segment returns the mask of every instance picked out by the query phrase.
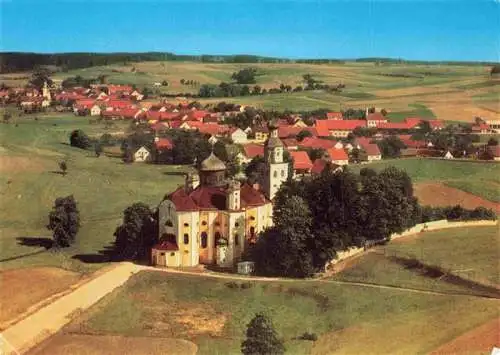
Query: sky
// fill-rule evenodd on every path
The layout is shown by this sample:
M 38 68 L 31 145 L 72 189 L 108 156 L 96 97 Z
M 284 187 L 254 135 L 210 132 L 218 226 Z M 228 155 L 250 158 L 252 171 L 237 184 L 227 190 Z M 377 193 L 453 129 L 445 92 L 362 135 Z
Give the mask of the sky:
M 291 58 L 338 58 L 387 57 L 418 60 L 500 61 L 500 0 L 451 0 L 417 1 L 404 0 L 340 1 L 279 0 L 273 1 L 228 1 L 148 1 L 102 1 L 0 0 L 0 51 L 51 52 L 136 52 L 157 51 L 181 54 L 250 54 Z

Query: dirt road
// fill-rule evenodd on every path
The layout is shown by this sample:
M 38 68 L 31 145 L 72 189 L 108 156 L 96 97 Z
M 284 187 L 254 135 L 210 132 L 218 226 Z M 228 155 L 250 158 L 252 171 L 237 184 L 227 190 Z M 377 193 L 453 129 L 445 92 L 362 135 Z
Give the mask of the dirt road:
M 23 353 L 35 345 L 58 331 L 71 320 L 72 316 L 88 308 L 117 287 L 123 284 L 129 279 L 131 275 L 142 269 L 130 263 L 122 263 L 107 272 L 100 275 L 87 283 L 36 312 L 10 327 L 0 334 L 0 354 L 18 354 Z
M 431 291 L 400 287 L 357 282 L 353 282 L 321 279 L 311 279 L 307 280 L 241 276 L 229 274 L 219 274 L 208 272 L 196 272 L 168 269 L 159 269 L 154 267 L 137 265 L 127 262 L 118 264 L 112 269 L 102 274 L 66 295 L 25 318 L 4 331 L 0 336 L 0 354 L 19 354 L 25 352 L 58 331 L 76 316 L 97 302 L 116 288 L 124 284 L 132 275 L 142 271 L 149 271 L 164 272 L 173 274 L 194 275 L 202 277 L 232 280 L 276 282 L 316 282 L 384 289 L 388 289 L 422 294 L 463 296 L 462 294 Z M 490 300 L 498 302 L 498 298 Z

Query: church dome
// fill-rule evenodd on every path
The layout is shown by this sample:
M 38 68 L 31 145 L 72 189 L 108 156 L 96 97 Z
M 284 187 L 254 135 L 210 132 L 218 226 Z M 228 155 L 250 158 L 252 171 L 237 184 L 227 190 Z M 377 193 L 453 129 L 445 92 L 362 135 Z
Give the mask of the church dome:
M 226 170 L 226 166 L 222 160 L 221 160 L 212 152 L 209 157 L 202 161 L 200 170 L 203 171 L 215 171 Z

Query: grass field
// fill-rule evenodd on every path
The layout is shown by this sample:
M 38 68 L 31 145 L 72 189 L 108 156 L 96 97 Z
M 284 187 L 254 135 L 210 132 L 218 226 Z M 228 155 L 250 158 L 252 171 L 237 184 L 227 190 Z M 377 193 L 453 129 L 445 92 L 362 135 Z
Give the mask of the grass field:
M 86 118 L 70 116 L 61 117 L 40 117 L 39 121 L 23 118 L 18 120 L 18 125 L 0 125 L 0 148 L 0 190 L 2 202 L 0 206 L 0 239 L 2 247 L 0 253 L 0 269 L 41 265 L 56 266 L 75 271 L 89 271 L 103 265 L 84 263 L 71 257 L 80 254 L 95 254 L 114 239 L 113 234 L 116 227 L 121 223 L 122 211 L 133 202 L 142 201 L 153 206 L 159 203 L 165 194 L 169 192 L 182 182 L 182 177 L 167 173 L 183 171 L 182 167 L 173 166 L 141 165 L 126 165 L 118 159 L 104 156 L 97 158 L 90 152 L 74 148 L 68 145 L 69 135 L 73 129 L 81 128 L 88 134 L 101 134 L 107 132 L 102 125 L 91 125 Z M 43 240 L 36 240 L 31 238 L 50 236 L 50 232 L 46 229 L 47 217 L 55 198 L 73 194 L 77 201 L 81 217 L 81 227 L 75 245 L 61 253 L 43 252 Z M 66 160 L 68 168 L 67 176 L 58 175 L 58 162 Z M 121 131 L 127 127 L 118 125 L 114 130 Z
M 481 283 L 491 283 L 500 285 L 500 273 L 498 269 L 498 262 L 500 258 L 498 226 L 492 227 L 473 227 L 427 232 L 415 237 L 410 237 L 394 241 L 363 256 L 354 263 L 352 268 L 348 268 L 335 276 L 334 279 L 340 280 L 369 282 L 375 284 L 399 286 L 436 290 L 445 288 L 451 291 L 458 291 L 461 287 L 456 285 L 443 283 L 437 278 L 433 278 L 420 274 L 414 270 L 403 267 L 393 258 L 416 259 L 427 265 L 439 267 L 463 278 Z
M 403 169 L 408 173 L 414 182 L 440 182 L 445 184 L 474 194 L 488 200 L 495 202 L 499 202 L 500 198 L 500 165 L 474 162 L 451 161 L 432 159 L 416 159 L 407 159 L 385 160 L 373 163 L 366 167 L 377 170 L 381 170 L 389 166 L 394 166 L 398 168 Z M 352 168 L 353 171 L 358 171 L 365 166 L 357 166 Z
M 304 64 L 292 63 L 270 64 L 225 64 L 190 62 L 140 62 L 123 65 L 114 65 L 73 70 L 54 74 L 54 79 L 61 81 L 66 77 L 78 75 L 87 78 L 95 78 L 100 75 L 108 75 L 109 83 L 126 84 L 134 84 L 140 87 L 152 86 L 154 82 L 168 81 L 170 86 L 161 88 L 162 92 L 175 93 L 198 93 L 199 87 L 179 84 L 181 79 L 197 81 L 201 84 L 218 84 L 222 81 L 230 82 L 232 73 L 240 69 L 251 66 L 258 68 L 257 84 L 267 89 L 281 85 L 304 86 L 302 75 L 309 74 L 327 84 L 345 84 L 345 89 L 339 94 L 310 91 L 285 95 L 279 94 L 274 95 L 202 100 L 202 102 L 211 102 L 223 100 L 279 110 L 310 110 L 320 108 L 338 109 L 347 107 L 364 108 L 371 106 L 387 109 L 395 121 L 403 120 L 407 115 L 438 118 L 450 121 L 464 121 L 471 122 L 475 116 L 491 119 L 500 119 L 498 100 L 500 93 L 500 81 L 489 78 L 489 67 L 481 66 L 395 64 L 379 65 L 372 63 L 347 62 L 343 64 Z M 29 78 L 29 73 L 13 73 L 0 75 L 0 81 L 12 86 L 19 86 L 25 84 Z
M 225 281 L 192 276 L 171 275 L 160 272 L 143 272 L 133 276 L 126 285 L 109 296 L 62 332 L 102 335 L 151 336 L 164 336 L 189 340 L 199 346 L 198 354 L 238 354 L 246 325 L 256 312 L 263 311 L 270 315 L 280 335 L 284 338 L 287 354 L 366 353 L 376 354 L 399 353 L 425 353 L 498 315 L 498 302 L 465 296 L 448 296 L 416 293 L 405 291 L 335 284 L 327 282 L 252 282 L 249 288 L 230 288 Z M 313 342 L 295 339 L 305 332 L 312 332 L 321 336 L 317 342 Z

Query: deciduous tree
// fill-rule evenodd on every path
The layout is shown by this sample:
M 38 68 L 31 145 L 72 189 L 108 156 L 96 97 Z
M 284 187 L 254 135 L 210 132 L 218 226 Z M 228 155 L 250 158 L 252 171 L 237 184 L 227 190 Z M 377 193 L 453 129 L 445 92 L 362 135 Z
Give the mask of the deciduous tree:
M 276 332 L 270 319 L 262 313 L 257 313 L 247 326 L 246 337 L 241 346 L 242 355 L 279 355 L 284 354 L 285 350 L 283 343 L 279 338 L 277 332 Z
M 56 199 L 52 210 L 49 214 L 49 223 L 46 227 L 53 232 L 54 245 L 61 248 L 70 246 L 74 242 L 80 226 L 80 221 L 79 212 L 73 195 Z

